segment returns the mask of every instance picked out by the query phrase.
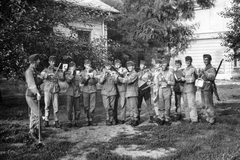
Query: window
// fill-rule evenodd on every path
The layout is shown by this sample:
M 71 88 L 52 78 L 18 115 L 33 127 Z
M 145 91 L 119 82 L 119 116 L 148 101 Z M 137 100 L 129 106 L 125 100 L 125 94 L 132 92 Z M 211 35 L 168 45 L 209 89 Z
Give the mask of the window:
M 240 60 L 235 58 L 234 61 L 234 68 L 240 68 Z
M 82 42 L 84 43 L 82 44 L 86 44 L 90 43 L 91 37 L 91 32 L 89 31 L 78 30 L 77 32 L 78 36 L 78 40 Z

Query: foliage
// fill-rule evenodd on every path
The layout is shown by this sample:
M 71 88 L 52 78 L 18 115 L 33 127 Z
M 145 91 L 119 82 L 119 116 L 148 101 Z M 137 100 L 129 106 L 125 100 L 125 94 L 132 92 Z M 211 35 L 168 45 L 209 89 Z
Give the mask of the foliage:
M 173 56 L 182 52 L 188 47 L 193 37 L 194 31 L 197 25 L 188 25 L 187 21 L 194 19 L 194 8 L 197 3 L 200 7 L 204 8 L 208 8 L 214 6 L 214 0 L 200 0 L 196 1 L 192 0 L 152 0 L 148 1 L 142 0 L 126 0 L 122 1 L 124 5 L 116 5 L 120 2 L 116 0 L 115 6 L 120 7 L 116 9 L 122 10 L 122 14 L 117 15 L 115 18 L 115 22 L 108 22 L 108 32 L 109 38 L 118 43 L 121 49 L 123 45 L 128 47 L 128 52 L 131 54 L 135 52 L 134 50 L 137 49 L 137 55 L 145 54 L 145 57 L 154 56 L 148 53 L 152 53 L 151 52 L 150 48 L 155 47 L 164 49 L 158 54 L 164 54 L 161 52 L 166 52 L 173 55 Z M 109 3 L 108 0 L 102 0 L 110 5 L 114 2 Z
M 0 2 L 0 53 L 1 61 L 0 72 L 8 78 L 22 78 L 25 70 L 28 65 L 27 60 L 28 56 L 32 54 L 37 53 L 42 55 L 42 61 L 39 70 L 44 69 L 41 67 L 47 66 L 47 58 L 51 55 L 56 55 L 59 62 L 65 62 L 70 60 L 65 57 L 70 57 L 81 65 L 84 59 L 91 57 L 95 54 L 90 47 L 94 47 L 92 44 L 86 44 L 84 39 L 77 39 L 72 36 L 68 37 L 63 37 L 63 35 L 54 33 L 54 27 L 60 24 L 65 27 L 73 31 L 76 29 L 69 25 L 69 22 L 80 22 L 89 25 L 87 22 L 91 20 L 107 18 L 107 13 L 91 9 L 83 8 L 67 2 L 64 0 L 59 1 L 51 0 L 43 0 L 39 1 L 35 0 L 4 0 Z M 86 49 L 86 45 L 91 46 Z
M 240 22 L 239 20 L 240 16 L 240 1 L 238 0 L 233 0 L 230 8 L 226 8 L 225 11 L 221 12 L 220 14 L 222 17 L 230 19 L 230 23 L 229 21 L 227 28 L 230 30 L 221 35 L 223 39 L 223 41 L 222 45 L 227 47 L 229 50 L 233 50 L 232 54 L 228 56 L 230 56 L 230 58 L 239 58 L 240 54 L 239 50 L 240 46 L 240 28 L 239 30 Z

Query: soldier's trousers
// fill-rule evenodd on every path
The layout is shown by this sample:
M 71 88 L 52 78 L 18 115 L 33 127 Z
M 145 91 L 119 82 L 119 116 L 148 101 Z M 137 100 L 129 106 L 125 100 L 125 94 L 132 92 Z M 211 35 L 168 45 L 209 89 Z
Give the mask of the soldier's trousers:
M 54 114 L 54 120 L 57 121 L 58 121 L 58 116 L 59 104 L 58 102 L 59 94 L 57 93 L 44 92 L 44 96 L 45 110 L 45 121 L 49 121 L 49 110 L 50 112 L 49 108 L 51 104 L 52 101 L 53 110 Z
M 197 122 L 198 120 L 197 107 L 195 103 L 195 98 L 196 92 L 190 92 L 188 93 L 183 93 L 184 107 L 185 111 L 185 115 L 186 117 L 184 118 L 191 120 L 193 122 Z
M 83 101 L 84 109 L 86 116 L 86 121 L 92 121 L 94 116 L 94 112 L 96 104 L 96 94 L 97 94 L 96 92 L 92 93 L 89 93 L 83 92 Z
M 171 103 L 171 99 L 172 91 L 170 87 L 165 87 L 167 88 L 159 88 L 159 114 L 158 118 L 162 120 L 166 119 L 164 120 L 168 121 L 170 118 L 170 113 Z
M 177 108 L 176 111 L 181 114 L 181 101 L 182 93 L 180 92 L 175 92 L 175 107 Z
M 128 106 L 130 110 L 130 114 L 131 120 L 137 120 L 138 112 L 138 98 L 136 97 L 128 97 L 126 98 L 127 104 L 127 108 Z
M 126 101 L 125 92 L 119 92 L 116 98 L 115 105 L 115 107 L 118 108 L 119 105 L 117 104 L 120 104 L 120 118 L 118 119 L 125 121 L 126 119 Z M 117 109 L 116 110 L 116 112 L 114 113 L 117 117 Z
M 115 108 L 115 104 L 116 96 L 114 95 L 115 96 L 110 96 L 102 95 L 103 104 L 106 111 L 106 120 L 110 120 L 108 121 L 112 122 L 113 118 L 116 120 L 116 117 L 113 117 L 117 115 L 114 115 L 115 111 L 117 108 Z
M 67 111 L 68 119 L 70 122 L 74 121 L 78 121 L 80 118 L 81 109 L 80 108 L 80 97 L 76 97 L 67 95 L 66 99 Z
M 36 97 L 30 97 L 26 95 L 26 97 L 25 95 L 27 103 L 31 110 L 30 118 L 29 129 L 30 127 L 30 132 L 34 130 L 36 128 L 38 128 L 39 118 L 39 112 L 38 108 L 37 101 Z M 41 113 L 40 111 L 40 118 L 42 114 Z
M 137 116 L 140 116 L 142 101 L 143 103 L 143 99 L 145 100 L 148 110 L 148 112 L 149 116 L 153 116 L 154 114 L 154 113 L 151 103 L 151 92 L 150 88 L 148 88 L 144 90 L 142 91 L 143 90 L 139 90 L 138 103 L 138 110 L 139 110 L 138 114 L 140 114 Z
M 211 123 L 213 123 L 215 120 L 215 114 L 213 102 L 213 92 L 211 91 L 202 91 L 201 94 L 202 104 L 204 111 L 205 117 L 206 115 L 206 120 Z

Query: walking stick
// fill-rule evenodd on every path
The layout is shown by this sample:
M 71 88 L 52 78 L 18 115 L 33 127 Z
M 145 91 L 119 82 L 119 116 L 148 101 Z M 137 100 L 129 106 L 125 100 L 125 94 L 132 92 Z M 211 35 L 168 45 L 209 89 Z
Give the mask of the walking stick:
M 38 114 L 39 118 L 38 127 L 38 132 L 39 130 L 38 135 L 38 145 L 43 145 L 43 143 L 41 141 L 41 115 L 40 104 L 40 100 L 37 100 L 38 106 Z

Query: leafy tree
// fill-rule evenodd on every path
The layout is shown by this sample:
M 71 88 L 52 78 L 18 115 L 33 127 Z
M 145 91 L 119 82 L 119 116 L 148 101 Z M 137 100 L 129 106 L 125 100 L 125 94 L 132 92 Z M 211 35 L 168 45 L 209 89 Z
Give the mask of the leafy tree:
M 193 37 L 195 25 L 187 25 L 186 21 L 191 21 L 194 17 L 194 8 L 196 4 L 203 8 L 208 8 L 214 6 L 214 0 L 147 0 L 123 0 L 123 5 L 116 5 L 120 2 L 116 0 L 115 6 L 118 6 L 122 13 L 115 17 L 115 23 L 108 23 L 108 34 L 110 39 L 119 44 L 119 48 L 128 48 L 127 52 L 134 56 L 148 55 L 144 57 L 152 57 L 151 48 L 156 47 L 164 49 L 155 56 L 161 56 L 166 50 L 169 56 L 173 56 L 182 52 L 188 47 Z M 112 5 L 113 2 L 108 2 L 108 0 L 103 0 L 103 1 Z M 120 51 L 115 49 L 117 53 Z M 126 53 L 126 50 L 122 51 Z
M 240 58 L 240 54 L 239 50 L 240 46 L 240 28 L 239 30 L 240 23 L 239 18 L 240 20 L 240 1 L 238 0 L 233 0 L 231 4 L 232 4 L 230 8 L 226 8 L 225 11 L 221 12 L 220 15 L 225 18 L 229 18 L 230 20 L 229 24 L 228 22 L 228 27 L 229 31 L 225 32 L 224 34 L 220 35 L 223 39 L 223 41 L 222 45 L 226 47 L 230 50 L 232 50 L 235 52 L 230 52 L 232 53 L 228 55 L 230 59 L 237 58 L 239 59 Z
M 62 33 L 55 33 L 54 28 L 59 24 L 71 30 L 75 33 L 76 29 L 68 24 L 71 22 L 79 22 L 88 24 L 88 21 L 96 19 L 102 19 L 107 17 L 108 13 L 94 10 L 77 6 L 64 0 L 59 1 L 51 0 L 4 0 L 0 2 L 0 53 L 1 61 L 0 72 L 8 78 L 23 78 L 23 74 L 28 65 L 27 60 L 28 56 L 35 53 L 42 55 L 42 61 L 39 70 L 41 70 L 47 66 L 47 60 L 50 55 L 56 55 L 59 62 L 67 62 L 73 59 L 79 64 L 83 64 L 83 59 L 95 57 L 97 52 L 93 42 L 89 44 L 86 44 L 84 39 L 78 39 L 74 38 L 74 34 L 69 37 L 64 37 Z M 94 63 L 97 65 L 101 64 L 96 57 L 97 62 Z

